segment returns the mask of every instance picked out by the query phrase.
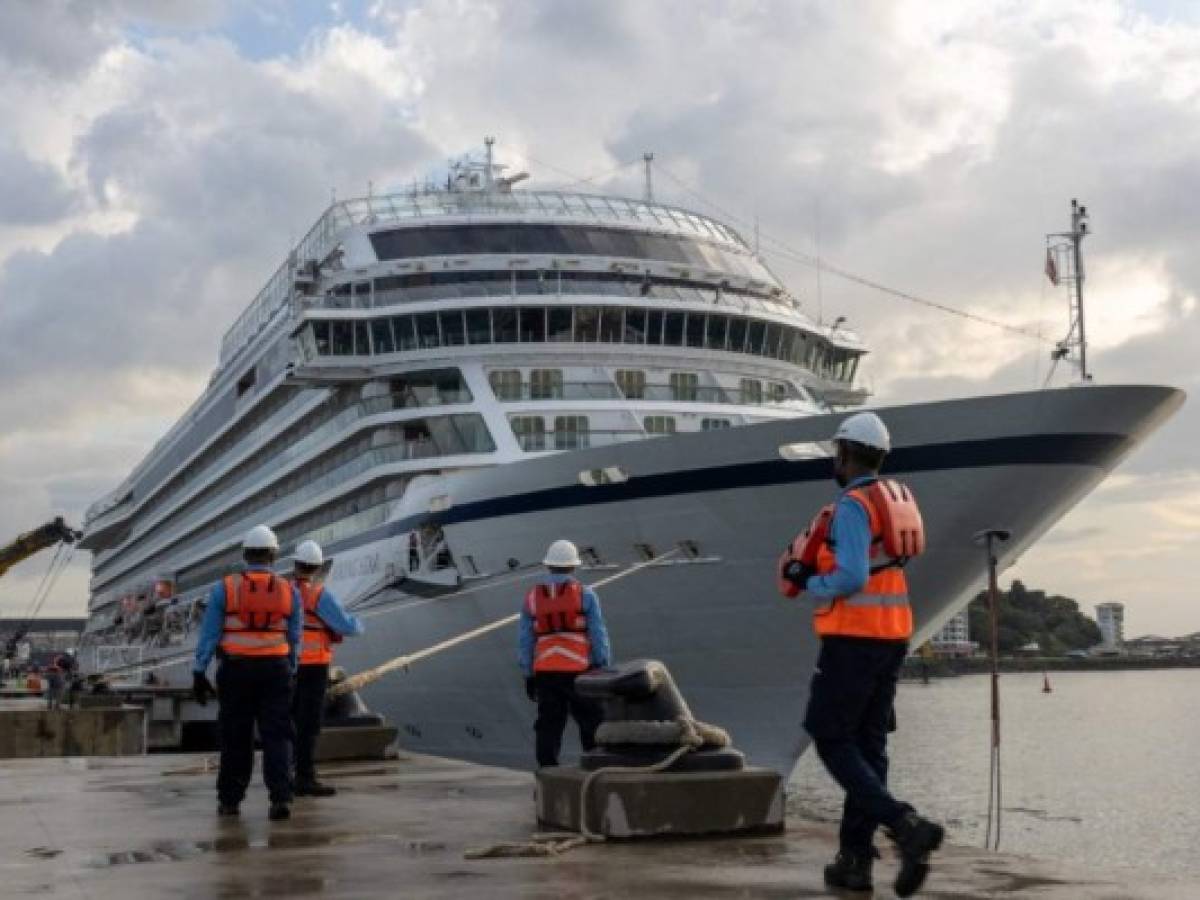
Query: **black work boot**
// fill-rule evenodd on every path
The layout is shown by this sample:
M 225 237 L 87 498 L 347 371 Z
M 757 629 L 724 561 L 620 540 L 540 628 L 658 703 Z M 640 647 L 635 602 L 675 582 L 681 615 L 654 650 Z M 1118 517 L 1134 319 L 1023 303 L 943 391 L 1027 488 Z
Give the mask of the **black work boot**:
M 272 802 L 269 809 L 268 818 L 273 821 L 289 820 L 291 814 L 289 804 L 285 802 Z
M 337 789 L 333 786 L 322 783 L 314 779 L 310 781 L 297 782 L 294 791 L 295 796 L 320 797 L 330 797 L 337 794 Z
M 921 888 L 930 870 L 929 856 L 939 848 L 944 838 L 944 827 L 920 816 L 910 809 L 889 831 L 901 857 L 901 866 L 893 887 L 899 897 L 910 897 Z
M 824 880 L 827 887 L 853 891 L 873 891 L 872 873 L 874 853 L 863 854 L 843 849 L 839 851 L 834 861 L 824 867 Z

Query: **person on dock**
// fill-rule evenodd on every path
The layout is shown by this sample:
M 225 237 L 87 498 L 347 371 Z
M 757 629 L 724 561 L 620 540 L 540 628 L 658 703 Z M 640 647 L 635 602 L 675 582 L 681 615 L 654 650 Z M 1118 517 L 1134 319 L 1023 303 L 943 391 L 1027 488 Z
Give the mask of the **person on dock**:
M 336 788 L 318 781 L 315 766 L 315 750 L 321 727 L 334 644 L 346 637 L 360 635 L 364 630 L 360 619 L 347 613 L 335 596 L 322 584 L 321 575 L 325 560 L 321 547 L 312 540 L 302 542 L 295 550 L 293 580 L 301 598 L 304 612 L 304 626 L 296 682 L 292 700 L 292 715 L 294 726 L 294 792 L 295 796 L 328 797 L 336 794 Z
M 543 561 L 549 574 L 526 593 L 519 624 L 518 662 L 524 675 L 527 696 L 539 706 L 535 724 L 536 756 L 539 767 L 557 766 L 563 736 L 569 715 L 576 721 L 583 750 L 591 750 L 595 744 L 595 733 L 603 717 L 600 704 L 575 692 L 575 677 L 589 669 L 608 666 L 610 662 L 610 645 L 598 598 L 594 592 L 576 579 L 574 573 L 581 563 L 577 548 L 569 540 L 558 540 L 551 544 Z
M 220 763 L 217 781 L 218 815 L 236 816 L 253 774 L 255 724 L 263 747 L 263 771 L 270 802 L 269 819 L 289 819 L 292 787 L 289 769 L 292 749 L 291 694 L 302 632 L 303 606 L 298 590 L 284 578 L 275 575 L 272 568 L 279 551 L 278 539 L 269 527 L 260 524 L 249 531 L 243 542 L 244 571 L 224 577 L 211 591 L 194 657 L 193 696 L 201 706 L 214 694 L 219 702 L 218 720 Z M 215 653 L 221 658 L 215 692 L 205 673 Z
M 780 575 L 818 601 L 812 624 L 822 642 L 804 722 L 824 766 L 846 793 L 837 857 L 824 871 L 826 884 L 834 888 L 867 891 L 872 890 L 873 836 L 880 823 L 887 828 L 901 855 L 901 866 L 895 885 L 896 894 L 907 897 L 919 890 L 929 872 L 929 855 L 939 847 L 945 834 L 942 826 L 924 818 L 889 792 L 887 785 L 887 734 L 895 728 L 894 703 L 897 682 L 913 629 L 903 560 L 881 559 L 885 499 L 873 488 L 891 444 L 887 428 L 875 413 L 860 413 L 844 420 L 834 435 L 836 479 L 841 488 L 815 568 L 794 560 L 784 563 Z

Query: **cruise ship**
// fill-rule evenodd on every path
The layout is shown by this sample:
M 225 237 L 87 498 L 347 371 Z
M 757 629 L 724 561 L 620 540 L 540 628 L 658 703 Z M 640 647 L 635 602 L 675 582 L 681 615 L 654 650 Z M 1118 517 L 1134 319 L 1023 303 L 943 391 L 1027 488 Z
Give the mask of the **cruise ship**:
M 834 492 L 827 440 L 846 411 L 868 403 L 859 368 L 867 347 L 848 327 L 817 322 L 735 229 L 713 217 L 651 200 L 515 188 L 526 177 L 494 165 L 489 141 L 485 158 L 457 163 L 438 185 L 332 203 L 228 331 L 205 392 L 118 487 L 88 510 L 81 546 L 93 552 L 89 616 L 80 658 L 91 673 L 125 673 L 184 688 L 190 681 L 189 653 L 210 587 L 239 564 L 241 535 L 260 521 L 276 529 L 286 553 L 303 539 L 316 539 L 333 559 L 326 585 L 367 624 L 367 635 L 341 644 L 337 662 L 354 673 L 515 613 L 551 540 L 568 537 L 581 548 L 585 583 L 628 572 L 600 592 L 616 656 L 664 660 L 699 717 L 727 728 L 752 763 L 790 771 L 808 744 L 801 723 L 816 648 L 806 600 L 783 601 L 774 588 L 776 558 L 787 541 Z M 923 507 L 930 551 L 909 566 L 918 642 L 930 637 L 982 582 L 985 560 L 971 535 L 990 526 L 1013 530 L 1001 563 L 1006 566 L 1086 494 L 1183 401 L 1169 386 L 1087 386 L 878 408 L 896 442 L 886 472 L 910 485 Z M 532 767 L 532 710 L 517 669 L 515 629 L 501 629 L 381 679 L 363 692 L 367 704 L 390 719 L 408 749 L 510 767 Z M 185 720 L 210 719 L 214 710 L 183 704 Z

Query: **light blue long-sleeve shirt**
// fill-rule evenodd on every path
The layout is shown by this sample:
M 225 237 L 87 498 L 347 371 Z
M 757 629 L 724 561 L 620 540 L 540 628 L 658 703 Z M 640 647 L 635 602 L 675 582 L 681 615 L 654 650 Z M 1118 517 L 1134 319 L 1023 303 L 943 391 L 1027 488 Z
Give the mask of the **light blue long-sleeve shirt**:
M 316 614 L 329 629 L 338 635 L 344 637 L 355 636 L 363 634 L 365 629 L 359 618 L 347 612 L 340 602 L 327 588 L 323 587 L 317 602 Z
M 873 475 L 854 479 L 839 495 L 830 527 L 830 537 L 836 560 L 836 568 L 828 574 L 810 577 L 806 589 L 814 598 L 826 600 L 857 593 L 864 588 L 869 578 L 871 537 L 868 513 L 859 502 L 848 496 L 849 491 L 877 480 Z
M 583 610 L 587 623 L 587 632 L 590 643 L 590 663 L 592 667 L 607 667 L 611 661 L 611 648 L 598 597 L 591 588 L 583 586 Z M 525 677 L 532 676 L 536 638 L 534 619 L 523 603 L 519 624 L 518 663 Z M 574 580 L 573 576 L 561 574 L 549 574 L 542 579 L 545 584 L 558 585 Z
M 226 595 L 223 578 L 213 588 L 210 594 L 195 652 L 193 670 L 202 673 L 206 671 L 215 653 L 224 630 Z M 298 591 L 293 584 L 292 588 L 293 598 L 292 611 L 287 620 L 287 637 L 289 648 L 289 663 L 292 671 L 296 671 L 303 624 L 303 604 Z M 246 571 L 272 572 L 270 568 L 263 566 L 247 566 Z

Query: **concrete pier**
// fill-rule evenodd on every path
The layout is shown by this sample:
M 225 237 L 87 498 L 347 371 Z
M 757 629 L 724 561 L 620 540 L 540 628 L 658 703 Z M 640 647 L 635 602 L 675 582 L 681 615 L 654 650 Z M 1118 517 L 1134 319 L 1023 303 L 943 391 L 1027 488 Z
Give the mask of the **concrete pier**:
M 84 756 L 121 756 L 144 753 L 146 749 L 145 710 L 139 706 L 108 705 L 103 707 L 47 710 L 43 700 L 7 700 L 0 704 L 0 759 L 29 757 Z
M 297 801 L 290 822 L 270 823 L 262 785 L 255 783 L 238 819 L 215 817 L 213 757 L 197 755 L 0 761 L 0 869 L 4 898 L 58 897 L 124 900 L 159 897 L 192 900 L 247 897 L 598 898 L 627 897 L 699 898 L 824 897 L 820 868 L 832 854 L 836 838 L 831 827 L 792 818 L 785 834 L 732 839 L 625 842 L 585 846 L 558 858 L 464 860 L 466 849 L 526 840 L 535 828 L 532 775 L 407 754 L 395 761 L 325 766 L 322 773 L 341 791 L 334 799 Z M 1200 880 L 1146 878 L 964 848 L 949 848 L 937 858 L 925 895 L 943 900 L 984 897 L 1117 900 L 1200 897 Z M 896 866 L 887 848 L 877 870 L 876 897 L 888 897 Z

